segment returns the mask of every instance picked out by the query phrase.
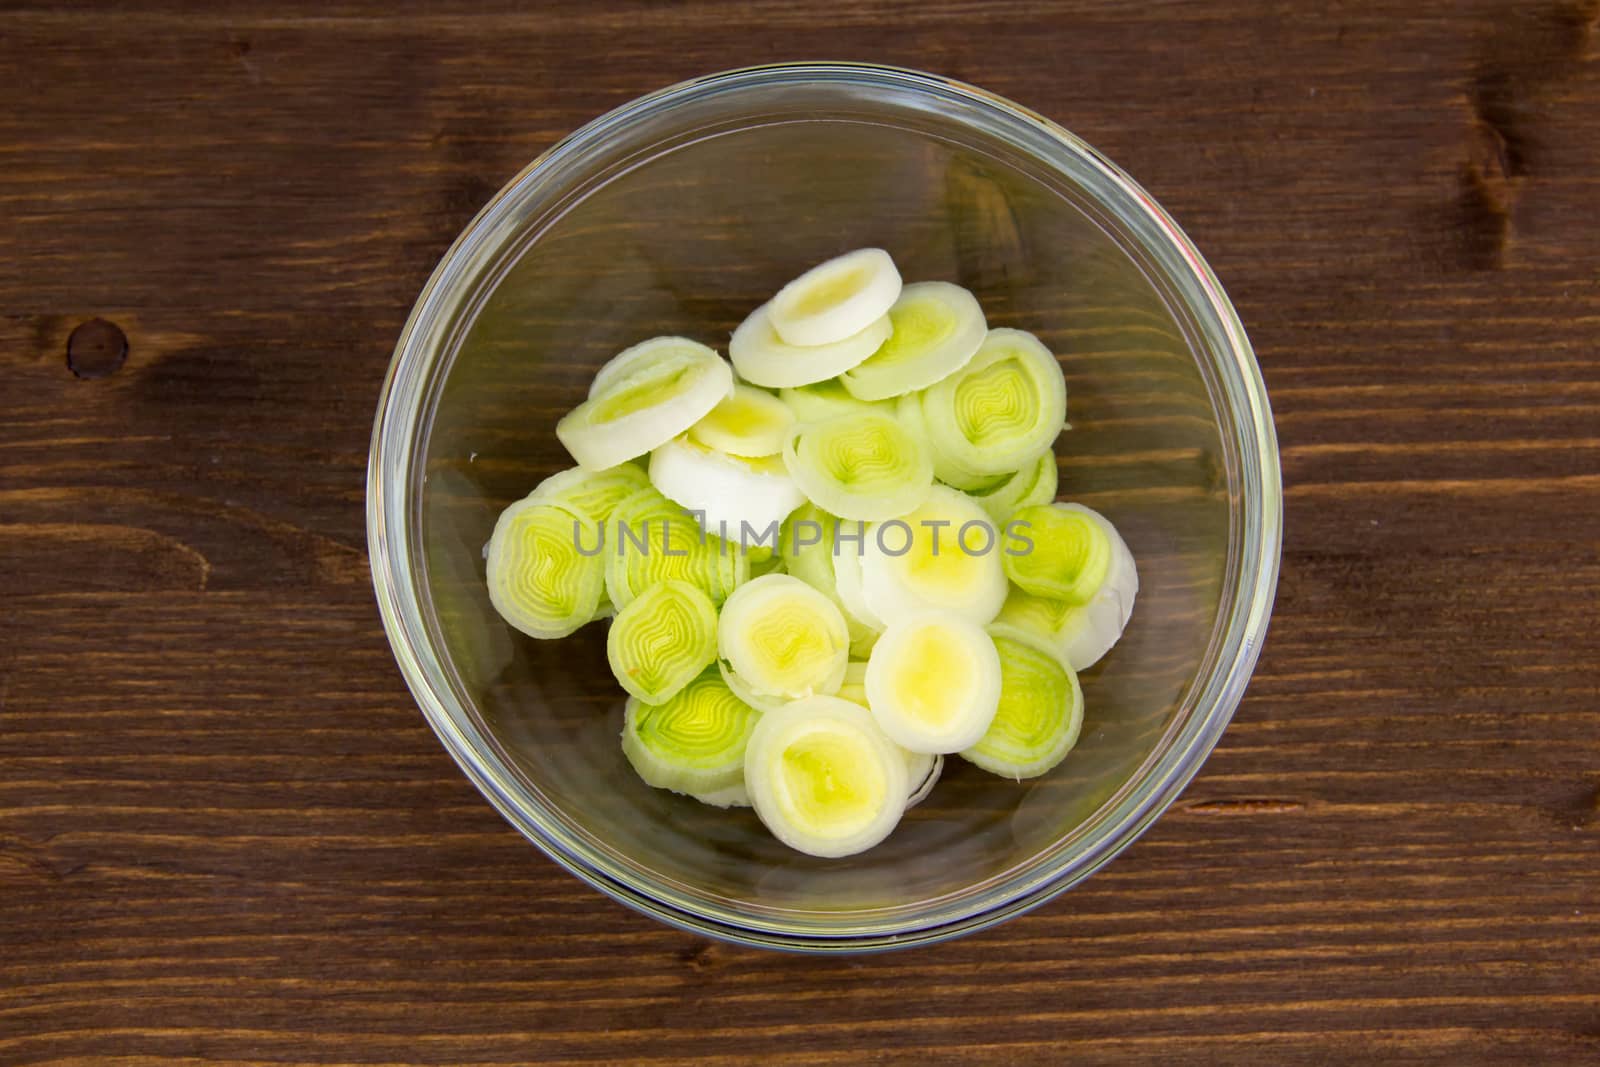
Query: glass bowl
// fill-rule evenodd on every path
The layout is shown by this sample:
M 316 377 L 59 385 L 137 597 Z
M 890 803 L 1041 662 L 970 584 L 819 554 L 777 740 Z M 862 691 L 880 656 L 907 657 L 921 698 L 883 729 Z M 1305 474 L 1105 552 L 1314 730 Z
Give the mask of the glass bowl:
M 674 926 L 740 943 L 815 951 L 856 951 L 929 942 L 986 927 L 1049 899 L 1107 863 L 1175 799 L 1217 741 L 1242 694 L 1267 624 L 1279 561 L 1281 482 L 1273 426 L 1254 355 L 1227 297 L 1194 247 L 1149 196 L 1095 150 L 1040 116 L 975 88 L 913 71 L 830 62 L 732 71 L 675 86 L 625 105 L 562 140 L 508 184 L 455 241 L 423 291 L 400 338 L 379 404 L 368 475 L 369 550 L 382 617 L 407 683 L 449 752 L 502 814 L 557 862 L 610 896 Z M 733 326 L 802 268 L 859 245 L 890 249 L 907 280 L 950 279 L 975 291 L 992 324 L 1029 329 L 1059 354 L 1068 381 L 1070 430 L 1058 445 L 1062 496 L 1102 510 L 1118 524 L 1140 563 L 1141 595 L 1122 643 L 1082 677 L 1087 719 L 1079 745 L 1056 771 L 1019 785 L 950 758 L 938 787 L 879 847 L 845 860 L 817 860 L 782 847 L 748 810 L 719 810 L 642 784 L 619 751 L 623 696 L 607 669 L 602 624 L 560 641 L 533 641 L 509 629 L 489 606 L 481 553 L 499 511 L 569 461 L 552 432 L 558 416 L 582 400 L 593 371 L 616 351 L 656 333 L 695 336 L 723 350 Z

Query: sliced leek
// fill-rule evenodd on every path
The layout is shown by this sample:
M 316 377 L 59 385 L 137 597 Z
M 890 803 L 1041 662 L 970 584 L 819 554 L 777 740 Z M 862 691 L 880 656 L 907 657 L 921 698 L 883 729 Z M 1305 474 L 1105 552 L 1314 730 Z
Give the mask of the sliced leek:
M 600 529 L 590 517 L 565 506 L 545 503 L 530 497 L 513 504 L 501 513 L 487 547 L 486 574 L 490 601 L 497 611 L 514 628 L 534 638 L 557 638 L 569 635 L 594 617 L 605 589 L 603 563 L 599 555 L 586 555 L 579 549 L 597 544 Z
M 621 501 L 650 484 L 645 470 L 635 464 L 622 464 L 605 470 L 593 471 L 575 467 L 556 473 L 540 482 L 530 497 L 541 502 L 563 506 L 582 513 L 597 523 L 605 523 Z
M 834 417 L 821 422 L 800 424 L 792 430 L 783 450 L 784 462 L 799 487 L 814 504 L 842 518 L 871 521 L 895 518 L 918 507 L 927 497 L 932 485 L 932 462 L 923 443 L 905 430 L 893 416 L 866 411 Z
M 780 841 L 803 853 L 828 858 L 852 855 L 878 844 L 894 829 L 903 814 L 909 792 L 905 757 L 877 726 L 871 713 L 854 703 L 825 695 L 789 703 L 759 717 L 745 751 L 744 778 L 756 815 Z
M 930 611 L 907 617 L 888 626 L 872 651 L 864 682 L 870 710 L 883 731 L 904 749 L 924 753 L 954 753 L 973 745 L 985 734 L 994 718 L 1000 695 L 1000 664 L 993 641 L 981 626 L 947 612 Z
M 947 610 L 983 626 L 993 619 L 1005 600 L 1008 586 L 999 534 L 990 518 L 978 503 L 956 490 L 936 485 L 922 505 L 899 520 L 869 525 L 860 556 L 861 597 L 870 618 L 889 624 L 904 616 L 929 609 Z
M 606 391 L 624 377 L 653 366 L 677 361 L 686 356 L 697 360 L 706 348 L 703 344 L 681 336 L 656 336 L 623 350 L 603 364 L 592 379 L 588 394 L 591 399 Z
M 1120 639 L 1130 619 L 1138 590 L 1138 576 L 1134 558 L 1120 534 L 1102 517 L 1105 531 L 1111 539 L 1112 555 L 1105 581 L 1086 604 L 1075 605 L 1030 594 L 1020 589 L 1013 589 L 995 622 L 995 627 L 1015 631 L 1030 639 L 1043 639 L 1075 671 L 1083 671 L 1097 663 Z
M 837 606 L 827 596 L 792 576 L 772 574 L 747 582 L 726 599 L 718 624 L 718 651 L 730 677 L 759 700 L 793 700 L 836 691 L 843 678 L 848 657 L 849 637 L 846 623 Z
M 821 382 L 849 370 L 874 354 L 890 336 L 892 329 L 888 315 L 883 315 L 867 323 L 858 331 L 833 342 L 811 346 L 798 346 L 788 343 L 776 332 L 771 317 L 771 305 L 767 304 L 752 313 L 736 329 L 729 342 L 729 355 L 740 377 L 750 383 L 770 388 L 794 388 Z
M 591 471 L 609 468 L 646 453 L 689 429 L 733 391 L 731 367 L 709 347 L 679 338 L 670 350 L 650 358 L 636 358 L 606 378 L 603 388 L 557 422 L 557 436 L 580 466 Z
M 864 248 L 833 258 L 809 270 L 783 287 L 769 304 L 773 328 L 787 345 L 817 346 L 835 343 L 853 335 L 884 316 L 900 295 L 903 281 L 890 255 L 882 249 Z
M 1088 604 L 1107 579 L 1113 554 L 1112 541 L 1106 530 L 1110 526 L 1101 516 L 1080 504 L 1056 503 L 1026 507 L 1015 513 L 1011 522 L 1012 531 L 1026 531 L 1027 551 L 1006 549 L 1002 560 L 1007 576 L 1026 592 L 1076 605 Z
M 671 699 L 653 706 L 631 697 L 627 702 L 621 744 L 627 760 L 648 785 L 700 797 L 720 795 L 743 785 L 747 747 L 760 714 L 733 695 L 713 669 L 696 677 Z
M 735 456 L 753 458 L 776 455 L 781 452 L 784 440 L 796 417 L 788 405 L 771 393 L 742 384 L 736 384 L 732 393 L 689 429 L 689 437 L 702 446 Z
M 983 737 L 960 753 L 964 759 L 991 773 L 1018 780 L 1036 777 L 1057 766 L 1076 743 L 1083 723 L 1083 696 L 1075 673 L 1047 648 L 998 632 L 992 638 L 1000 661 L 1001 684 L 998 710 Z
M 717 611 L 707 595 L 697 586 L 671 579 L 649 587 L 618 613 L 610 627 L 607 643 L 608 661 L 617 680 L 630 695 L 647 704 L 660 704 L 671 698 L 715 661 L 717 653 Z
M 661 494 L 698 516 L 705 529 L 729 540 L 748 544 L 757 539 L 775 543 L 779 524 L 806 499 L 779 457 L 745 458 L 709 449 L 685 436 L 662 444 L 650 454 L 649 479 Z
M 665 580 L 683 580 L 700 588 L 717 605 L 749 577 L 749 557 L 719 538 L 706 535 L 684 510 L 650 486 L 618 504 L 611 519 L 615 534 L 596 559 L 603 559 L 605 591 L 619 611 L 645 590 Z
M 975 355 L 987 334 L 987 324 L 977 300 L 969 291 L 953 284 L 935 281 L 906 285 L 889 312 L 893 333 L 874 354 L 841 376 L 844 386 L 860 400 L 884 400 L 930 386 L 963 367 Z
M 1045 450 L 1031 463 L 984 488 L 968 490 L 968 495 L 979 503 L 998 527 L 1002 527 L 1019 510 L 1025 507 L 1053 502 L 1058 490 L 1059 471 L 1056 456 L 1052 451 Z
M 1011 329 L 991 329 L 977 352 L 963 368 L 926 390 L 921 399 L 922 416 L 934 455 L 937 476 L 951 484 L 970 485 L 972 480 L 1012 473 L 1047 452 L 1065 424 L 1066 390 L 1061 366 L 1052 353 L 1029 332 Z
M 816 422 L 838 415 L 857 412 L 865 408 L 893 414 L 893 405 L 889 402 L 874 402 L 858 400 L 843 385 L 838 378 L 830 378 L 810 385 L 780 389 L 779 396 L 800 422 Z

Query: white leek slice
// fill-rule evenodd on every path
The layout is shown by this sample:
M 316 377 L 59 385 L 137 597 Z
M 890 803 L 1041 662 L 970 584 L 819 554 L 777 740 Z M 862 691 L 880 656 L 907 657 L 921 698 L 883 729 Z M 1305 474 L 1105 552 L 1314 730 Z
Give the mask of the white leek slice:
M 717 611 L 707 595 L 697 586 L 674 580 L 658 583 L 643 592 L 617 614 L 608 632 L 607 653 L 612 672 L 625 691 L 646 704 L 660 704 L 671 698 L 714 663 L 717 655 Z
M 996 630 L 1004 628 L 1033 639 L 1042 638 L 1075 671 L 1087 670 L 1105 656 L 1121 637 L 1131 617 L 1139 585 L 1135 560 L 1120 534 L 1107 522 L 1105 527 L 1112 540 L 1112 559 L 1104 582 L 1086 605 L 1071 605 L 1061 601 L 1035 596 L 1020 589 L 1013 589 L 995 622 Z
M 1032 334 L 1016 329 L 991 329 L 975 355 L 963 368 L 926 390 L 920 401 L 928 440 L 934 449 L 936 475 L 950 484 L 970 486 L 972 480 L 1012 473 L 1048 451 L 1066 422 L 1066 387 L 1060 364 L 1052 353 Z
M 886 414 L 894 414 L 893 403 L 888 401 L 876 402 L 857 400 L 836 377 L 808 385 L 780 389 L 779 396 L 800 422 L 816 422 L 838 415 L 860 411 L 864 408 L 876 410 Z
M 1000 663 L 993 641 L 981 626 L 947 612 L 927 611 L 892 623 L 879 639 L 868 660 L 865 687 L 871 712 L 885 733 L 904 749 L 926 753 L 954 753 L 973 745 L 984 735 L 995 715 L 1000 695 Z
M 594 617 L 604 591 L 604 564 L 599 554 L 583 554 L 599 542 L 600 529 L 590 517 L 564 506 L 545 503 L 530 497 L 512 504 L 501 513 L 487 547 L 486 575 L 491 604 L 510 625 L 534 638 L 557 638 L 569 635 Z
M 772 833 L 787 846 L 811 855 L 832 858 L 856 854 L 882 841 L 899 824 L 909 792 L 905 757 L 877 726 L 871 713 L 858 705 L 832 697 L 820 696 L 790 703 L 761 716 L 746 747 L 744 777 L 755 812 Z
M 945 758 L 943 754 L 915 753 L 902 749 L 907 759 L 909 792 L 905 808 L 910 809 L 923 801 L 931 792 L 941 775 L 944 767 Z
M 685 337 L 668 335 L 653 337 L 621 351 L 602 365 L 593 378 L 588 393 L 588 398 L 594 398 L 624 377 L 650 366 L 679 359 L 686 356 L 697 359 L 706 347 L 701 343 Z
M 617 505 L 609 525 L 615 531 L 596 560 L 603 558 L 605 591 L 619 611 L 647 588 L 666 580 L 681 580 L 697 586 L 717 605 L 749 577 L 749 556 L 717 537 L 706 535 L 683 509 L 649 486 Z
M 831 598 L 790 575 L 771 574 L 751 581 L 737 589 L 725 602 L 718 624 L 718 650 L 730 676 L 759 700 L 794 700 L 835 691 L 841 683 L 848 658 L 849 635 L 844 618 Z
M 742 384 L 736 384 L 733 391 L 689 430 L 689 437 L 702 446 L 735 456 L 751 458 L 777 455 L 796 417 L 787 404 L 771 393 Z
M 895 418 L 876 412 L 866 411 L 795 426 L 786 442 L 783 455 L 785 464 L 806 497 L 818 506 L 845 519 L 876 521 L 896 518 L 918 507 L 927 498 L 933 479 L 932 463 L 924 443 L 905 430 Z
M 635 358 L 620 371 L 609 375 L 598 392 L 561 419 L 555 428 L 558 437 L 581 468 L 596 470 L 609 468 L 646 453 L 689 429 L 733 391 L 731 367 L 709 347 L 677 337 L 675 347 L 653 358 Z
M 874 354 L 840 377 L 846 388 L 860 400 L 883 400 L 930 386 L 962 368 L 978 350 L 989 329 L 976 298 L 968 290 L 946 282 L 923 282 L 905 286 L 889 313 L 893 333 Z
M 623 753 L 640 777 L 649 785 L 699 797 L 714 796 L 743 785 L 747 746 L 760 715 L 730 692 L 714 670 L 707 670 L 666 702 L 652 706 L 632 697 L 627 701 L 622 736 Z
M 881 315 L 853 333 L 833 342 L 811 346 L 795 346 L 783 340 L 773 326 L 770 303 L 753 311 L 736 329 L 729 342 L 729 356 L 740 377 L 750 383 L 770 388 L 794 388 L 819 383 L 849 370 L 874 354 L 890 336 L 892 328 L 888 315 Z
M 1015 512 L 1008 528 L 1011 535 L 1025 534 L 1001 555 L 1007 577 L 1026 592 L 1076 605 L 1087 604 L 1106 582 L 1112 561 L 1114 528 L 1101 515 L 1081 505 L 1060 502 L 1027 507 Z
M 561 471 L 541 481 L 529 497 L 540 502 L 564 506 L 582 513 L 597 523 L 605 523 L 610 517 L 618 503 L 650 484 L 645 470 L 635 464 L 622 464 L 605 470 L 592 471 L 577 467 Z
M 874 632 L 882 632 L 886 623 L 873 613 L 865 597 L 862 555 L 857 544 L 836 546 L 836 554 L 832 557 L 835 594 L 848 617 L 856 619 L 861 625 Z
M 650 454 L 649 479 L 664 496 L 699 516 L 704 529 L 734 542 L 749 544 L 758 539 L 775 544 L 781 522 L 806 499 L 782 462 L 776 455 L 750 459 L 713 451 L 683 436 L 661 445 Z
M 992 620 L 1004 602 L 1008 588 L 999 535 L 990 517 L 978 503 L 952 488 L 936 485 L 922 505 L 899 520 L 870 525 L 860 556 L 861 596 L 870 617 L 885 623 L 928 609 L 944 609 L 983 626 Z
M 902 292 L 902 279 L 890 255 L 880 248 L 864 248 L 833 258 L 809 270 L 783 287 L 769 304 L 773 327 L 785 343 L 796 346 L 819 346 L 833 343 L 854 335 L 885 315 Z
M 1031 463 L 985 488 L 968 490 L 968 495 L 979 503 L 998 527 L 1002 527 L 1021 508 L 1053 502 L 1058 490 L 1059 470 L 1055 453 L 1047 450 Z
M 722 789 L 705 793 L 694 794 L 694 799 L 710 806 L 721 808 L 747 808 L 751 806 L 749 793 L 741 780 L 738 784 Z
M 1001 688 L 998 710 L 983 737 L 960 754 L 964 759 L 991 773 L 1017 780 L 1038 777 L 1058 765 L 1075 745 L 1082 728 L 1084 710 L 1082 693 L 1075 673 L 1047 648 L 998 631 L 993 638 L 1000 662 Z

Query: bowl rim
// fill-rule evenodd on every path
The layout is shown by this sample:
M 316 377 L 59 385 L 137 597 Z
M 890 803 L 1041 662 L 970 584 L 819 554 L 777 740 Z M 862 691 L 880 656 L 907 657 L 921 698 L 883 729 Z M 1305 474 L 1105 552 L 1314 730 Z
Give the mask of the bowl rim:
M 814 952 L 862 952 L 936 942 L 984 929 L 1045 903 L 1097 871 L 1140 836 L 1193 779 L 1231 719 L 1259 656 L 1275 594 L 1281 554 L 1282 484 L 1275 430 L 1259 366 L 1236 311 L 1203 256 L 1156 200 L 1099 151 L 1044 116 L 988 91 L 939 75 L 893 66 L 848 62 L 796 62 L 738 68 L 691 79 L 631 100 L 580 127 L 544 151 L 504 185 L 454 240 L 423 287 L 398 338 L 379 397 L 367 469 L 368 550 L 376 597 L 389 643 L 412 695 L 440 740 L 471 781 L 514 827 L 566 870 L 612 898 L 669 925 L 704 936 L 752 946 Z M 1123 788 L 1090 818 L 1102 824 L 1080 850 L 1064 852 L 1039 872 L 1030 864 L 1002 883 L 1003 893 L 930 924 L 904 919 L 801 930 L 715 908 L 666 901 L 580 841 L 553 832 L 551 821 L 531 818 L 508 784 L 513 777 L 471 723 L 451 713 L 412 583 L 396 579 L 413 565 L 407 523 L 416 507 L 410 491 L 418 428 L 418 384 L 439 356 L 419 343 L 425 324 L 438 315 L 446 288 L 460 277 L 462 257 L 501 223 L 510 200 L 623 124 L 692 99 L 736 89 L 817 80 L 911 90 L 1019 122 L 1107 182 L 1178 255 L 1225 341 L 1237 387 L 1227 397 L 1241 408 L 1230 428 L 1244 438 L 1247 493 L 1241 493 L 1247 543 L 1225 632 L 1211 641 L 1215 663 L 1208 678 L 1211 699 L 1197 704 L 1175 735 L 1172 726 Z M 393 491 L 385 492 L 389 471 L 400 473 Z

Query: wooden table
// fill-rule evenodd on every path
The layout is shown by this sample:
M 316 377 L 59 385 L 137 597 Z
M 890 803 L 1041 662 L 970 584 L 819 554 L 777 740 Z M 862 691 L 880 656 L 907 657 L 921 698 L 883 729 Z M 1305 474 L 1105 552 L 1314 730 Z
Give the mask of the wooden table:
M 376 1 L 77 4 L 42 0 L 0 8 L 0 1063 L 688 1061 L 881 1062 L 1600 1062 L 1600 5 L 1592 0 L 1396 0 L 878 4 L 435 3 L 396 13 Z M 502 822 L 446 757 L 402 686 L 376 615 L 365 556 L 362 476 L 376 391 L 408 306 L 452 237 L 506 178 L 568 130 L 647 89 L 730 65 L 813 57 L 870 59 L 930 69 L 982 84 L 1066 123 L 1144 181 L 1209 255 L 1252 333 L 1276 408 L 1288 497 L 1283 577 L 1266 654 L 1232 728 L 1184 799 L 1127 853 L 1080 889 L 1000 929 L 928 950 L 861 959 L 796 959 L 710 944 L 639 917 L 568 877 Z

